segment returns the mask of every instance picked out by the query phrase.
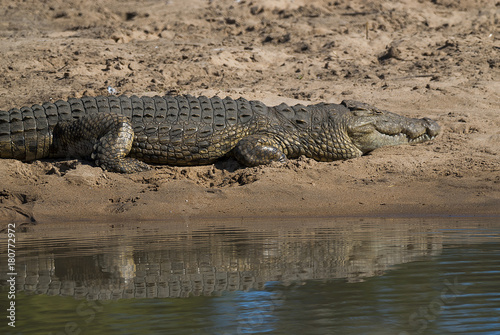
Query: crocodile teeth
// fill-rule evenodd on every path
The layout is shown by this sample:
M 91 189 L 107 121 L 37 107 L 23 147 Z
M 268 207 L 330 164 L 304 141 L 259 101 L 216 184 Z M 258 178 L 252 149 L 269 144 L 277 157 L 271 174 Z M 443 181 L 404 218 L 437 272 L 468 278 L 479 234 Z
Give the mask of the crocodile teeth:
M 418 137 L 413 139 L 409 139 L 409 143 L 419 143 L 424 141 L 428 141 L 434 139 L 435 136 L 429 136 L 428 134 L 424 134 Z
M 410 138 L 407 134 L 403 133 L 400 133 L 392 135 L 384 134 L 380 134 L 382 135 L 386 138 L 391 140 L 397 143 L 401 143 L 406 142 L 411 144 L 412 143 L 420 143 L 422 142 L 431 140 L 435 138 L 435 136 L 429 136 L 428 134 L 424 134 L 414 138 Z

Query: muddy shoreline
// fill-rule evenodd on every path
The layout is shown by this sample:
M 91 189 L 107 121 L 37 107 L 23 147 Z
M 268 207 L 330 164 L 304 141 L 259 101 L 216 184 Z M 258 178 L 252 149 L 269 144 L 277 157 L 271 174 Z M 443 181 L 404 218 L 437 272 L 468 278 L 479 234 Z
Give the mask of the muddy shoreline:
M 63 222 L 121 222 L 148 221 L 181 222 L 208 218 L 397 216 L 500 215 L 500 34 L 498 30 L 500 7 L 490 1 L 423 1 L 392 4 L 384 1 L 229 1 L 150 1 L 146 2 L 105 0 L 97 4 L 73 0 L 46 4 L 1 1 L 0 46 L 0 108 L 4 109 L 87 95 L 109 94 L 109 86 L 119 94 L 156 95 L 171 93 L 257 99 L 267 104 L 339 102 L 345 99 L 360 100 L 389 111 L 412 117 L 429 117 L 439 122 L 443 132 L 434 141 L 420 145 L 383 148 L 357 160 L 322 163 L 304 158 L 289 163 L 244 169 L 231 159 L 200 167 L 156 167 L 151 171 L 128 175 L 105 172 L 88 162 L 46 160 L 29 163 L 0 159 L 0 222 L 38 223 Z

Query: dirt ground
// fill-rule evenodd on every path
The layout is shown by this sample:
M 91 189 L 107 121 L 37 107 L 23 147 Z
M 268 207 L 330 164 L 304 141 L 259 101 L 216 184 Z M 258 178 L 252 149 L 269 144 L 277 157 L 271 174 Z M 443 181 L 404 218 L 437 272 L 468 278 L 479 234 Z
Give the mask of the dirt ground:
M 73 97 L 110 94 L 161 95 L 168 92 L 238 97 L 261 100 L 268 104 L 335 102 L 353 98 L 406 116 L 434 118 L 442 127 L 442 134 L 432 142 L 419 145 L 384 148 L 358 159 L 323 164 L 306 158 L 263 167 L 243 168 L 231 159 L 200 167 L 156 167 L 151 171 L 129 175 L 105 172 L 88 162 L 47 160 L 29 163 L 10 160 L 0 160 L 0 222 L 38 223 L 60 221 L 133 221 L 233 217 L 455 215 L 500 215 L 500 1 L 482 0 L 405 0 L 401 1 L 359 0 L 164 0 L 160 1 L 0 0 L 0 108 L 6 109 Z

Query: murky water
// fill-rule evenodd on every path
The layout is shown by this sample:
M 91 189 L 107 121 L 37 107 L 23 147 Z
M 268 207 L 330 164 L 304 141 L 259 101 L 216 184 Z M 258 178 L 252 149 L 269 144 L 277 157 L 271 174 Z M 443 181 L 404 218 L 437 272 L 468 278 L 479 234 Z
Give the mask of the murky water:
M 239 220 L 198 225 L 182 223 L 174 227 L 170 224 L 96 225 L 92 232 L 83 233 L 76 228 L 39 234 L 18 232 L 16 238 L 16 328 L 7 327 L 7 306 L 6 235 L 1 242 L 1 334 L 402 334 L 500 334 L 500 218 L 437 218 L 353 219 L 284 220 L 247 222 Z

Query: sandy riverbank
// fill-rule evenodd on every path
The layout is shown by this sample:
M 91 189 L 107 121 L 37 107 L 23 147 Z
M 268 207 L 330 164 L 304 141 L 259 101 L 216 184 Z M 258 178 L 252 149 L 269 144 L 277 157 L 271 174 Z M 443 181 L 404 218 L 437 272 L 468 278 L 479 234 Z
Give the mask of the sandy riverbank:
M 261 100 L 268 104 L 338 102 L 344 99 L 356 99 L 396 113 L 414 117 L 430 116 L 441 124 L 443 132 L 435 141 L 423 145 L 384 148 L 356 160 L 320 163 L 307 159 L 257 168 L 241 168 L 232 159 L 201 167 L 157 167 L 151 171 L 129 175 L 105 172 L 83 161 L 49 161 L 26 163 L 10 160 L 0 160 L 0 222 L 38 222 L 94 220 L 172 220 L 209 217 L 417 215 L 500 215 L 500 34 L 499 30 L 500 7 L 489 1 L 370 1 L 262 1 L 122 1 L 106 0 L 98 3 L 72 0 L 63 2 L 51 1 L 46 4 L 0 1 L 0 66 L 0 102 L 3 109 L 73 97 L 106 94 L 109 85 L 121 94 L 152 95 L 169 92 L 240 97 Z

